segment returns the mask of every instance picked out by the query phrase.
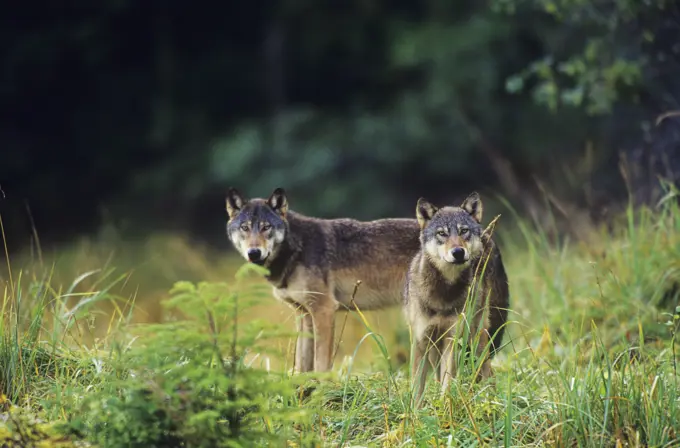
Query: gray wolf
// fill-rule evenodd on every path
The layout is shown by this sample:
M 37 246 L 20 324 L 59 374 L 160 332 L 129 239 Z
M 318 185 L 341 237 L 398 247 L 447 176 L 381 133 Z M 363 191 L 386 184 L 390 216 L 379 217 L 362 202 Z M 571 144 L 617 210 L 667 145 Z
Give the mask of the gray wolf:
M 226 196 L 227 232 L 230 242 L 247 261 L 266 267 L 270 271 L 267 279 L 273 287 L 273 295 L 293 308 L 297 315 L 298 331 L 314 337 L 299 336 L 296 348 L 295 365 L 298 372 L 316 371 L 321 372 L 331 369 L 335 314 L 339 309 L 354 310 L 354 305 L 363 311 L 376 310 L 401 304 L 403 286 L 410 261 L 420 248 L 418 223 L 415 219 L 397 218 L 362 222 L 351 219 L 322 219 L 305 216 L 289 209 L 287 196 L 282 188 L 276 188 L 268 199 L 257 198 L 246 200 L 236 189 L 230 188 Z M 362 282 L 351 302 L 357 279 Z
M 435 376 L 441 383 L 442 394 L 447 391 L 451 377 L 457 372 L 455 331 L 464 328 L 457 323 L 463 322 L 461 317 L 467 302 L 465 325 L 469 330 L 469 346 L 474 346 L 474 338 L 477 342 L 475 353 L 480 357 L 491 339 L 491 345 L 488 356 L 483 358 L 477 379 L 488 378 L 492 373 L 489 360 L 494 356 L 502 341 L 509 303 L 509 286 L 500 251 L 491 237 L 490 228 L 484 230 L 481 225 L 483 206 L 478 193 L 472 192 L 459 207 L 447 206 L 439 209 L 421 197 L 417 202 L 416 214 L 420 229 L 420 240 L 421 248 L 411 261 L 404 287 L 404 312 L 412 332 L 412 378 L 415 384 L 414 398 L 420 402 L 430 364 L 435 371 Z M 476 289 L 476 297 L 469 293 Z M 474 313 L 469 308 L 473 305 Z

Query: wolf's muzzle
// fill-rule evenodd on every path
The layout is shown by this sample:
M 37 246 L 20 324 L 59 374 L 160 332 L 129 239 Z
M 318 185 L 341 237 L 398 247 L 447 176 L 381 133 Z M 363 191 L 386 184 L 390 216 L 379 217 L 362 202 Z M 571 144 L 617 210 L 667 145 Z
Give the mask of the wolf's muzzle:
M 247 251 L 247 256 L 249 261 L 258 264 L 265 260 L 262 259 L 262 253 L 260 249 L 254 248 L 252 248 Z
M 465 249 L 464 249 L 460 247 L 455 248 L 451 250 L 451 255 L 453 258 L 455 264 L 461 264 L 465 262 L 466 260 L 465 254 Z

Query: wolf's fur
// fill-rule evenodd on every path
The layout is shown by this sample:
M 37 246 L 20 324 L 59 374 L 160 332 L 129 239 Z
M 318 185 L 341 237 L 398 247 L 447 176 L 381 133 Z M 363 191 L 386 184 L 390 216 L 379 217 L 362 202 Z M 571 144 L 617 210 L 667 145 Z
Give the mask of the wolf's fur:
M 415 398 L 420 401 L 430 363 L 434 369 L 436 378 L 442 381 L 442 392 L 447 390 L 451 378 L 456 370 L 454 337 L 466 303 L 467 298 L 473 296 L 473 309 L 465 312 L 473 318 L 465 318 L 469 329 L 470 338 L 477 338 L 476 354 L 482 355 L 485 347 L 492 337 L 489 354 L 483 362 L 478 377 L 485 378 L 491 375 L 490 360 L 501 345 L 509 302 L 508 280 L 499 250 L 489 232 L 484 231 L 481 225 L 483 206 L 477 193 L 471 193 L 460 207 L 444 207 L 439 209 L 422 198 L 417 202 L 416 213 L 421 230 L 420 235 L 421 249 L 412 259 L 404 288 L 404 311 L 413 334 L 413 379 L 416 383 Z M 478 292 L 470 296 L 469 291 L 476 273 L 478 279 L 483 271 L 483 276 L 474 288 Z M 423 361 L 426 355 L 429 362 Z
M 400 304 L 402 290 L 409 263 L 419 249 L 419 227 L 416 219 L 384 219 L 368 222 L 362 222 L 350 219 L 320 219 L 308 217 L 288 210 L 288 202 L 284 190 L 278 187 L 267 200 L 257 198 L 246 201 L 236 189 L 230 189 L 227 195 L 226 206 L 228 215 L 227 232 L 232 243 L 243 257 L 248 260 L 250 251 L 257 249 L 259 258 L 253 261 L 270 269 L 268 280 L 273 286 L 273 296 L 292 306 L 298 315 L 298 331 L 313 334 L 313 338 L 299 336 L 296 350 L 296 368 L 300 371 L 325 371 L 331 368 L 335 313 L 340 308 L 354 310 L 351 298 L 357 280 L 361 280 L 354 302 L 360 310 L 376 310 Z

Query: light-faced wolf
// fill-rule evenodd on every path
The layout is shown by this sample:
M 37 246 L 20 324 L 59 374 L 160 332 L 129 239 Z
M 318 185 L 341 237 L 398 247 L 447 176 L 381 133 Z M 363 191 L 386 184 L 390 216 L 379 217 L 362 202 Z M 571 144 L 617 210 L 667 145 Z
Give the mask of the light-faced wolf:
M 277 188 L 268 199 L 258 198 L 247 200 L 235 189 L 231 188 L 226 196 L 226 208 L 228 216 L 227 231 L 229 239 L 246 260 L 265 267 L 270 271 L 267 279 L 273 286 L 273 295 L 293 307 L 297 313 L 298 331 L 313 335 L 313 338 L 299 336 L 296 348 L 296 369 L 300 372 L 329 370 L 332 365 L 335 313 L 340 309 L 354 310 L 354 303 L 361 310 L 376 310 L 399 305 L 402 299 L 402 291 L 409 263 L 419 249 L 419 228 L 416 219 L 382 219 L 364 223 L 351 219 L 321 219 L 309 217 L 289 210 L 287 197 L 283 189 Z M 352 304 L 351 300 L 357 279 L 362 282 Z
M 416 214 L 420 227 L 420 238 L 421 248 L 410 264 L 404 289 L 404 312 L 412 331 L 413 345 L 412 377 L 415 384 L 415 400 L 421 401 L 427 374 L 430 366 L 435 370 L 435 377 L 441 382 L 442 392 L 447 391 L 451 378 L 456 372 L 455 334 L 462 334 L 460 324 L 467 325 L 470 345 L 474 347 L 476 339 L 476 354 L 480 357 L 491 338 L 490 349 L 479 370 L 478 380 L 492 375 L 490 361 L 500 346 L 503 336 L 509 302 L 508 280 L 499 249 L 491 237 L 490 228 L 484 230 L 481 225 L 483 207 L 479 194 L 473 193 L 458 207 L 436 207 L 422 198 L 417 203 Z M 467 301 L 469 311 L 465 311 L 468 316 L 464 322 L 461 316 Z M 477 294 L 469 294 L 473 285 Z

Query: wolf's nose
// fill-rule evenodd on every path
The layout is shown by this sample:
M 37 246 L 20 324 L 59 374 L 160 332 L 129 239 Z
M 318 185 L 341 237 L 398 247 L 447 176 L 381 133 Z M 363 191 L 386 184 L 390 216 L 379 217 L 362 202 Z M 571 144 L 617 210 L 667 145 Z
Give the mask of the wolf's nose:
M 453 251 L 451 252 L 453 257 L 456 262 L 463 262 L 465 259 L 465 251 L 462 247 L 457 247 L 451 250 Z
M 260 250 L 260 249 L 253 248 L 248 250 L 247 254 L 249 261 L 253 262 L 261 260 L 260 259 L 262 254 Z

